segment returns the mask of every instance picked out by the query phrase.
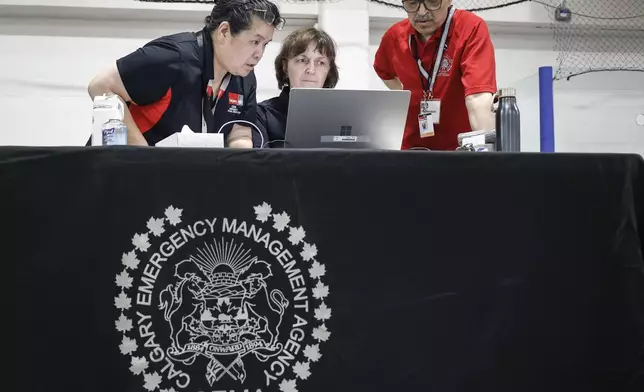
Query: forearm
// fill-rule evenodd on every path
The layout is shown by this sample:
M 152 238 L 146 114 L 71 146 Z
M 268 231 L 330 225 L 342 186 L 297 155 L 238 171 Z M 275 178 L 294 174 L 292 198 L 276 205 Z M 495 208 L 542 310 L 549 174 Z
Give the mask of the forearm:
M 123 121 L 127 128 L 127 141 L 128 145 L 138 145 L 147 146 L 148 144 L 135 122 L 127 105 L 124 103 L 124 116 Z M 93 100 L 97 95 L 110 94 L 115 94 L 107 89 L 96 89 L 92 90 L 90 87 L 89 93 Z
M 397 78 L 393 78 L 395 79 L 387 80 L 383 80 L 384 85 L 385 84 L 388 89 L 393 90 L 403 90 L 403 86 L 399 79 Z
M 133 145 L 143 145 L 147 146 L 148 144 L 135 122 L 126 103 L 131 100 L 125 91 L 125 89 L 120 82 L 120 88 L 112 88 L 111 85 L 118 84 L 113 82 L 103 75 L 99 75 L 88 85 L 88 93 L 93 100 L 97 96 L 108 94 L 114 94 L 120 97 L 123 102 L 124 108 L 124 116 L 123 121 L 127 128 L 128 132 L 128 144 Z
M 470 125 L 473 131 L 486 131 L 495 129 L 495 116 L 492 110 L 493 95 L 490 93 L 481 93 L 479 94 L 474 94 L 466 97 L 466 108 L 467 108 Z
M 228 147 L 233 148 L 253 148 L 252 135 L 252 131 L 249 127 L 241 126 L 235 124 L 232 129 L 228 136 L 227 141 Z

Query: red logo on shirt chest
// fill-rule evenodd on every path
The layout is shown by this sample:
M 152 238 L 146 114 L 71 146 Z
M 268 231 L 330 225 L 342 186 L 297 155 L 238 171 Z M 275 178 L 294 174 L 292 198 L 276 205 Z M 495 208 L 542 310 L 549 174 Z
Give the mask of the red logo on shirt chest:
M 445 54 L 442 59 L 439 69 L 438 74 L 438 76 L 449 76 L 451 70 L 453 65 L 453 61 L 449 56 L 448 54 Z
M 243 95 L 235 93 L 229 93 L 228 96 L 229 101 L 229 105 L 243 106 Z

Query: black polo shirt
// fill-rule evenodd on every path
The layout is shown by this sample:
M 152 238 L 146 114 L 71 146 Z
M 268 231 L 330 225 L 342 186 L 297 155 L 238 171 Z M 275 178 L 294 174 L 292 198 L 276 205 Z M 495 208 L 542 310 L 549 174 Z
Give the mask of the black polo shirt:
M 262 132 L 267 143 L 266 146 L 273 148 L 283 148 L 285 145 L 284 141 L 286 129 L 288 110 L 290 91 L 289 87 L 284 87 L 280 95 L 262 102 L 257 105 L 257 125 Z
M 149 145 L 153 145 L 159 141 L 181 130 L 186 124 L 195 132 L 202 132 L 202 111 L 207 125 L 207 132 L 216 133 L 224 123 L 235 120 L 244 120 L 254 123 L 256 116 L 256 79 L 253 72 L 245 77 L 231 75 L 226 91 L 213 92 L 208 87 L 209 81 L 214 77 L 213 60 L 213 48 L 210 35 L 204 31 L 196 33 L 188 32 L 162 37 L 150 42 L 143 47 L 117 61 L 117 67 L 126 89 L 133 102 L 129 103 L 129 109 L 136 123 Z M 225 140 L 232 127 L 233 123 L 223 129 Z M 211 111 L 211 107 L 215 107 L 214 117 Z M 214 99 L 219 96 L 216 106 Z

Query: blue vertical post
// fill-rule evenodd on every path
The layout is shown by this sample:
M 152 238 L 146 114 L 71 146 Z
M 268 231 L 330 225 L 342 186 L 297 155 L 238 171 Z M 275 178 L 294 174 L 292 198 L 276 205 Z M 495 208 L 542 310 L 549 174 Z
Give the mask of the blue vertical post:
M 555 152 L 554 121 L 553 79 L 553 67 L 539 67 L 539 100 L 540 122 L 540 152 Z

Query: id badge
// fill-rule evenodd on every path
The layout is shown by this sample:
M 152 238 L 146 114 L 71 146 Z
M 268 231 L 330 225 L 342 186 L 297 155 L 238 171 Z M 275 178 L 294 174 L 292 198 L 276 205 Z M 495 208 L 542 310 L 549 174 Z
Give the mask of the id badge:
M 420 114 L 418 117 L 420 136 L 422 138 L 434 136 L 434 125 L 431 114 Z
M 422 100 L 421 103 L 421 114 L 427 115 L 431 117 L 433 124 L 439 124 L 440 116 L 440 100 Z

